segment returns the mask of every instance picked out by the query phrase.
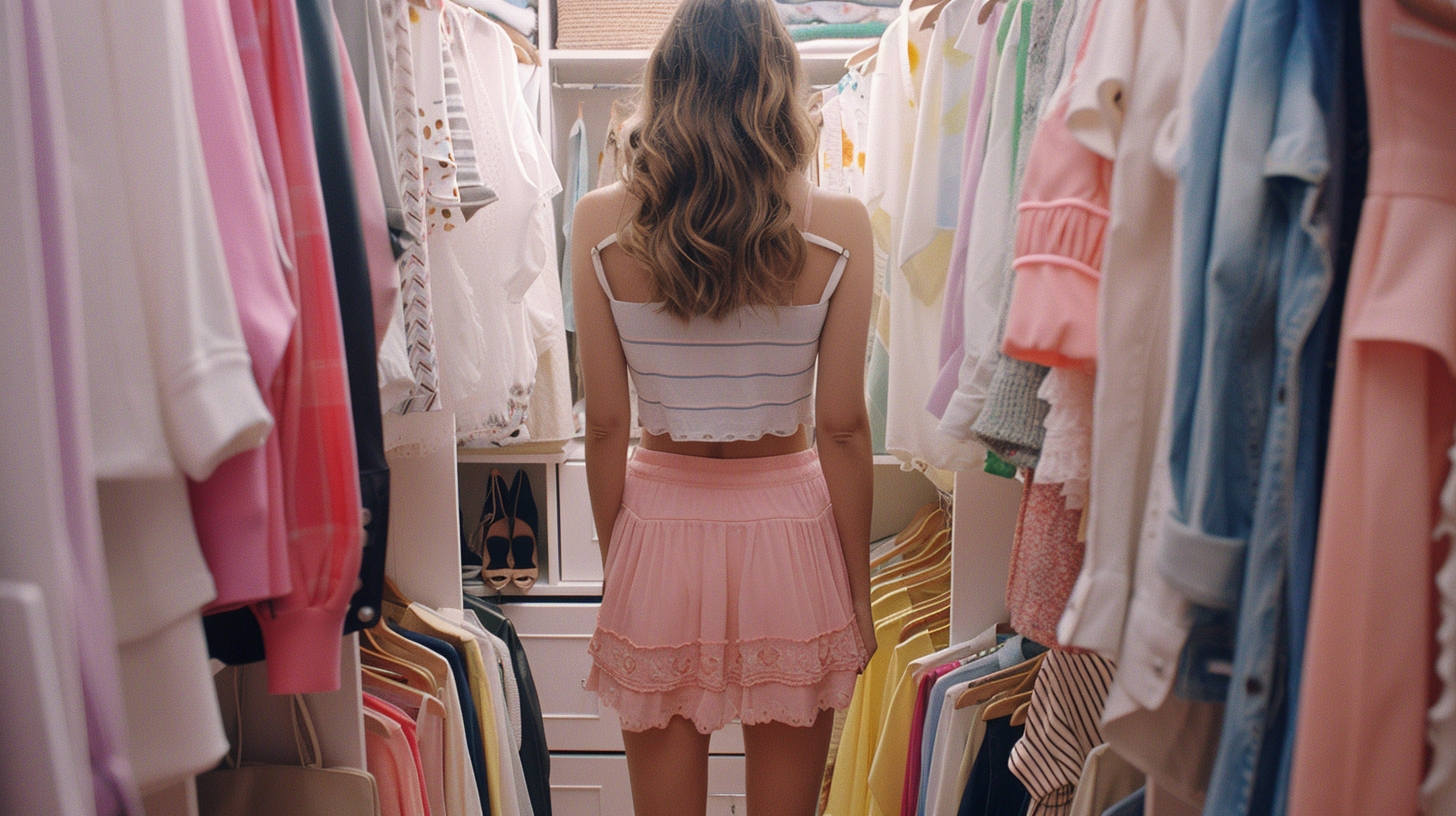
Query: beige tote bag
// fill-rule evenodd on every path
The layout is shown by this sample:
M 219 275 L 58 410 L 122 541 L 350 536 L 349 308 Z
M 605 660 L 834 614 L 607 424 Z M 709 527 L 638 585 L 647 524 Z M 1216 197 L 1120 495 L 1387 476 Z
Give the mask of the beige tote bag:
M 200 816 L 380 816 L 380 806 L 376 783 L 371 773 L 351 768 L 323 768 L 316 730 L 302 695 L 293 695 L 291 707 L 292 724 L 299 755 L 299 766 L 251 764 L 243 759 L 243 713 L 238 706 L 238 738 L 223 767 L 197 776 L 197 790 Z

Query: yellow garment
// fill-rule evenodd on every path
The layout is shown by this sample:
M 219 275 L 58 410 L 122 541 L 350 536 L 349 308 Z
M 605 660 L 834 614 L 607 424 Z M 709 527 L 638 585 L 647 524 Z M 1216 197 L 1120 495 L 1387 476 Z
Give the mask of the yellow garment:
M 918 688 L 918 682 L 910 669 L 911 662 L 936 650 L 929 632 L 922 630 L 894 648 L 890 669 L 887 675 L 887 687 L 893 683 L 894 693 L 885 697 L 881 731 L 875 743 L 874 757 L 868 777 L 868 786 L 871 802 L 869 812 L 874 816 L 899 814 L 903 792 L 909 740 Z
M 879 718 L 889 664 L 903 624 L 913 612 L 909 594 L 904 589 L 897 589 L 872 602 L 872 612 L 877 622 L 875 632 L 877 651 L 858 679 L 851 704 L 846 715 L 844 731 L 838 747 L 826 816 L 863 816 L 868 813 L 868 776 L 873 758 L 874 739 L 879 733 Z
M 477 641 L 468 631 L 444 618 L 429 608 L 415 602 L 409 606 L 401 621 L 406 628 L 441 639 L 458 649 L 465 658 L 470 691 L 475 704 L 482 739 L 489 793 L 489 813 L 501 814 L 506 811 L 502 802 L 504 778 L 499 745 L 492 736 L 496 734 L 495 713 L 486 677 L 487 666 Z

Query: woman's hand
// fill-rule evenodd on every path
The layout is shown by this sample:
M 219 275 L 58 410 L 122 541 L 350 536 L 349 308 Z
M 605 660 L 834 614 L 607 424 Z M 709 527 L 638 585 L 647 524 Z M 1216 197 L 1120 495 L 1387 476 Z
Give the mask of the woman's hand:
M 877 643 L 875 633 L 875 623 L 868 603 L 862 605 L 856 604 L 855 616 L 861 640 L 866 652 L 866 665 L 877 649 Z

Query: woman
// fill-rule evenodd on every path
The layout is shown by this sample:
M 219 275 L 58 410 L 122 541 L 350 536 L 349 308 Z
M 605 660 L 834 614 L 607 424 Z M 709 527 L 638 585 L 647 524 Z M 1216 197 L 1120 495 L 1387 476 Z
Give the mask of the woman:
M 748 809 L 755 816 L 814 814 L 836 707 L 845 707 L 875 642 L 869 600 L 868 543 L 872 497 L 871 449 L 862 378 L 872 284 L 873 249 L 867 214 L 857 199 L 811 188 L 804 175 L 817 138 L 804 108 L 798 53 L 769 0 L 685 0 L 647 63 L 644 92 L 623 181 L 590 193 L 576 205 L 572 247 L 575 275 L 574 296 L 587 407 L 586 457 L 591 502 L 605 565 L 604 600 L 590 649 L 594 664 L 588 683 L 621 718 L 636 812 L 643 815 L 705 811 L 709 734 L 736 716 L 744 723 Z M 636 389 L 643 436 L 629 462 L 629 373 Z

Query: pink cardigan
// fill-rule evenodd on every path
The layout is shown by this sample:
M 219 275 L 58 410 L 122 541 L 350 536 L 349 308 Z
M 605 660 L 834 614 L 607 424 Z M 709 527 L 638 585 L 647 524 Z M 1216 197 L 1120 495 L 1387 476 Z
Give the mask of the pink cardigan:
M 1010 357 L 1054 367 L 1093 368 L 1096 360 L 1098 284 L 1108 217 L 1112 162 L 1088 150 L 1070 134 L 1066 121 L 1070 95 L 1062 93 L 1052 110 L 1037 129 L 1024 176 L 1016 239 L 1015 276 L 1002 349 Z
M 257 134 L 253 126 L 231 26 L 223 0 L 186 0 L 184 7 L 195 105 L 208 176 L 233 294 L 259 390 L 270 413 L 279 414 L 278 389 L 297 314 L 282 265 L 263 168 L 258 160 Z M 221 611 L 286 593 L 292 588 L 286 560 L 288 533 L 284 506 L 283 463 L 279 429 L 276 423 L 263 446 L 228 458 L 206 481 L 189 484 L 192 512 L 202 550 L 217 588 L 217 597 L 204 611 Z

